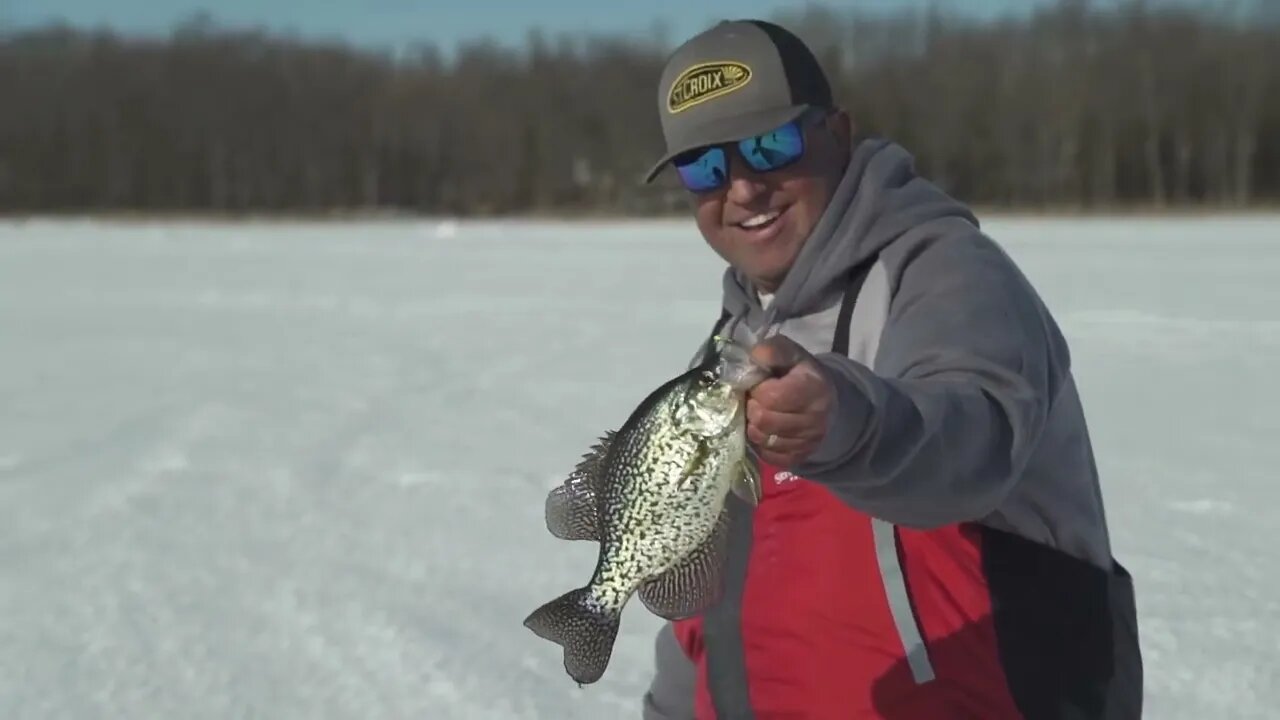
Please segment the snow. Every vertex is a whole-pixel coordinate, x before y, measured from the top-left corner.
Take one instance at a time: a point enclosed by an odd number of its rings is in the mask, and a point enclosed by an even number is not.
[[[12,720],[77,718],[567,718],[637,717],[657,621],[636,602],[629,607],[610,668],[600,683],[580,689],[563,673],[558,648],[529,633],[520,622],[538,604],[586,580],[595,561],[592,545],[553,540],[542,527],[542,499],[601,431],[616,425],[643,394],[685,363],[716,317],[720,264],[688,222],[520,222],[138,223],[40,220],[0,223],[0,716]],[[994,218],[985,223],[1037,283],[1067,332],[1095,440],[1116,551],[1137,577],[1150,718],[1271,718],[1280,700],[1280,551],[1274,535],[1280,426],[1280,217],[1255,215],[1094,219]]]

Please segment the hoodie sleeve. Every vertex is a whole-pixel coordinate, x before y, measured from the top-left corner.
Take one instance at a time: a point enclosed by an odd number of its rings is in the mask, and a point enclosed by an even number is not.
[[[837,353],[817,356],[838,389],[824,443],[795,471],[828,486],[849,505],[894,523],[911,527],[930,527],[981,518],[996,508],[1018,480],[1039,440],[1051,402],[1063,380],[1068,361],[1065,343],[1033,289],[1009,257],[992,241],[975,230],[930,239],[903,254],[912,258],[901,268],[879,343],[874,370]]]

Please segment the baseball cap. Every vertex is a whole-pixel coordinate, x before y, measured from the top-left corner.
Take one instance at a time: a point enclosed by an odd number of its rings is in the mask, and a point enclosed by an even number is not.
[[[702,146],[729,142],[764,133],[797,118],[811,107],[829,107],[834,103],[828,78],[810,49],[795,34],[773,23],[759,20],[723,20],[680,45],[669,58],[660,79],[657,98],[666,152],[643,179],[649,184],[671,160],[683,152]]]

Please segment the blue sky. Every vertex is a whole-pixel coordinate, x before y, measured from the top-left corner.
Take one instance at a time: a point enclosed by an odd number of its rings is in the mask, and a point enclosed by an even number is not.
[[[529,28],[539,26],[549,34],[591,32],[646,35],[657,20],[666,24],[673,42],[704,27],[717,17],[767,16],[779,8],[804,7],[804,1],[766,0],[533,0],[290,0],[279,2],[265,0],[137,0],[0,0],[0,24],[23,27],[58,19],[80,26],[107,26],[130,33],[166,33],[173,24],[203,8],[222,24],[263,26],[300,35],[336,37],[358,44],[398,44],[415,40],[430,40],[448,50],[458,41],[487,35],[505,43],[520,44]],[[950,4],[972,14],[1026,9],[1031,0],[953,0]],[[857,7],[871,10],[922,6],[926,0],[853,0]],[[828,0],[829,7],[848,6],[851,0]]]

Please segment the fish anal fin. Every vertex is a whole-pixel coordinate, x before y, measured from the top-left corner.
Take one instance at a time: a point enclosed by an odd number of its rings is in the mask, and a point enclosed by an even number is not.
[[[564,540],[601,540],[600,498],[603,493],[603,473],[604,461],[616,432],[608,430],[587,452],[562,484],[550,491],[545,502],[545,515],[547,528],[552,535]]]
[[[667,620],[678,620],[697,615],[720,600],[723,592],[724,566],[727,548],[729,517],[727,507],[721,513],[709,536],[697,547],[670,569],[645,581],[636,593],[649,611]]]

